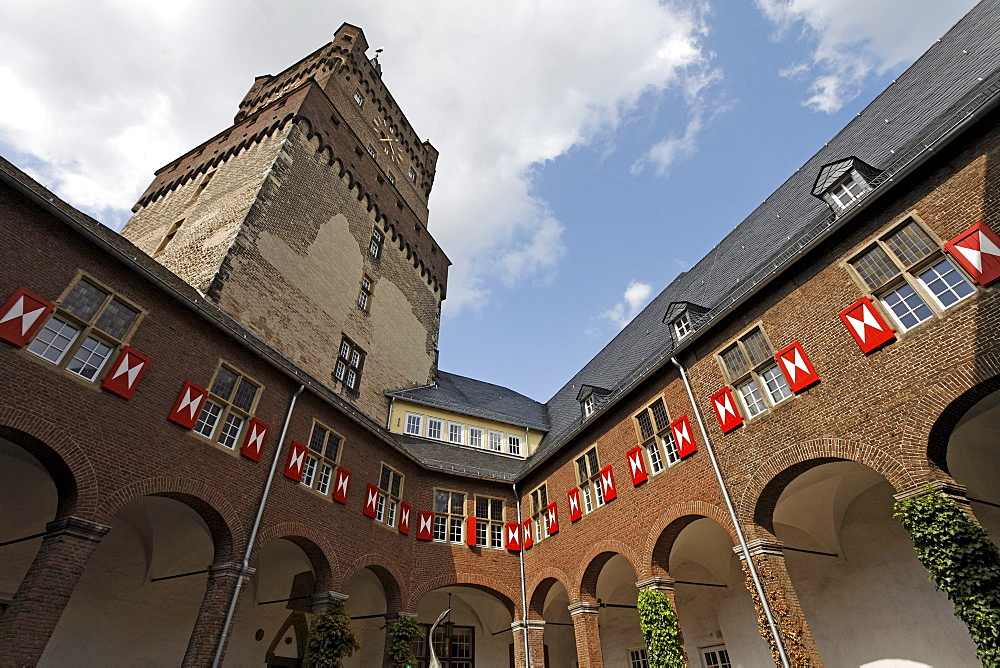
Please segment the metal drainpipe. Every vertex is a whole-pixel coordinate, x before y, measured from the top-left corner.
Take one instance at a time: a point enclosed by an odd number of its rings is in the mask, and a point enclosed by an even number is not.
[[[695,415],[719,485],[729,513],[735,528],[743,555],[751,574],[753,582],[772,635],[774,639],[784,668],[791,668],[790,664],[785,652],[771,609],[764,592],[754,563],[751,558],[741,526],[733,506],[720,469],[714,454],[714,450],[693,395],[687,375],[684,368],[675,357],[671,357],[671,362],[676,366],[680,373],[688,396]]]
[[[524,648],[526,668],[530,668],[530,650],[528,636],[528,624],[526,590],[524,558],[524,541],[520,499],[517,490],[515,481],[512,486],[516,504],[518,523],[518,533],[520,537],[520,548],[519,552],[520,574],[521,593],[522,603],[522,615]]]
[[[285,439],[290,421],[298,396],[304,389],[306,385],[301,385],[294,394],[289,405],[270,470],[258,508],[247,546],[234,592],[227,614],[214,658],[212,664],[213,668],[217,668],[220,664],[224,646],[231,626],[240,592],[248,570],[250,557],[261,522],[263,513]]]

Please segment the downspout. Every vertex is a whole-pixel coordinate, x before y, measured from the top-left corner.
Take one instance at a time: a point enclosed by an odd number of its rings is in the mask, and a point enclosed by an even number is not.
[[[739,540],[741,551],[750,571],[755,588],[784,668],[791,668],[790,664],[785,652],[771,609],[764,592],[754,563],[752,559],[738,518],[733,506],[714,452],[711,442],[692,392],[688,377],[684,368],[675,357],[671,357],[671,361],[679,371],[697,421],[720,488]]]
[[[240,592],[249,569],[249,560],[262,519],[265,506],[278,464],[290,421],[298,396],[304,389],[306,385],[300,385],[290,401],[286,416],[272,462],[270,470],[257,511],[253,526],[249,536],[247,546],[234,592],[231,600],[212,664],[212,668],[219,668],[225,643],[232,623]]]
[[[520,537],[521,548],[518,552],[520,569],[520,576],[522,607],[522,616],[524,651],[526,668],[530,668],[531,663],[530,658],[530,652],[528,634],[528,619],[524,557],[524,541],[520,499],[517,492],[516,481],[512,485],[516,504],[518,524],[518,533]]]

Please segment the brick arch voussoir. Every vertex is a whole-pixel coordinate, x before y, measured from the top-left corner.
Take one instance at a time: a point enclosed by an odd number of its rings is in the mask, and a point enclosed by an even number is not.
[[[736,505],[736,511],[743,526],[751,529],[752,533],[767,532],[757,537],[770,538],[774,535],[768,518],[773,517],[773,511],[782,490],[798,475],[815,466],[836,461],[850,461],[864,465],[882,475],[898,492],[912,487],[920,481],[919,473],[906,467],[884,449],[864,446],[854,441],[828,437],[824,437],[789,446],[775,453],[753,472]],[[786,480],[778,477],[792,469],[797,472]]]
[[[554,583],[560,583],[568,594],[570,604],[576,602],[573,598],[573,592],[571,588],[571,580],[565,572],[555,567],[550,566],[543,569],[535,576],[527,588],[528,596],[529,617],[533,619],[542,619],[544,600]]]
[[[667,575],[667,564],[674,541],[686,524],[679,526],[677,521],[689,518],[695,519],[704,518],[711,519],[723,527],[730,535],[735,545],[738,541],[737,536],[730,514],[723,508],[710,502],[697,500],[678,503],[666,509],[654,522],[646,540],[641,563],[642,569],[636,573],[640,579],[652,576],[660,576]],[[667,542],[661,543],[661,539],[668,530],[672,531],[676,528],[676,533],[668,538]]]
[[[378,578],[382,585],[385,592],[387,608],[387,613],[392,614],[400,612],[404,597],[403,590],[404,582],[391,564],[379,553],[371,552],[359,557],[352,563],[342,569],[340,580],[339,591],[346,593],[352,580],[361,570],[370,569]]]
[[[240,560],[246,545],[246,531],[240,516],[220,488],[194,479],[164,476],[134,481],[117,490],[103,501],[95,513],[95,520],[106,524],[128,503],[147,496],[160,496],[177,499],[192,508],[206,521],[212,534],[215,551],[214,563],[220,564]]]
[[[85,450],[79,443],[46,419],[12,406],[2,406],[0,410],[0,435],[15,443],[37,458],[46,468],[56,485],[59,496],[59,507],[57,513],[60,517],[73,515],[93,521],[100,501],[99,493],[100,487],[96,470]]]
[[[573,582],[573,588],[568,591],[572,602],[586,601],[593,603],[596,599],[596,583],[600,573],[610,556],[606,560],[598,558],[607,553],[619,554],[629,561],[637,575],[641,570],[636,566],[640,562],[632,546],[617,540],[608,539],[595,543],[580,561],[576,570],[576,576]],[[588,590],[593,588],[593,592]]]
[[[336,551],[326,536],[305,524],[290,521],[268,526],[262,528],[251,551],[250,565],[256,564],[261,550],[275,540],[288,540],[302,549],[310,560],[316,578],[315,587],[317,592],[333,590],[340,578],[337,569]]]
[[[442,575],[425,581],[410,588],[403,611],[416,611],[418,605],[423,596],[433,591],[444,587],[470,585],[489,592],[495,596],[508,610],[515,619],[521,615],[520,596],[519,589],[515,591],[509,587],[500,587],[495,577],[475,572],[459,572],[452,575]]]
[[[907,454],[911,454],[931,469],[935,478],[950,479],[947,463],[947,452],[950,436],[956,425],[973,405],[993,392],[1000,390],[1000,353],[985,353],[950,374],[946,382],[938,383],[924,391],[911,408],[908,422],[904,425],[902,442]]]

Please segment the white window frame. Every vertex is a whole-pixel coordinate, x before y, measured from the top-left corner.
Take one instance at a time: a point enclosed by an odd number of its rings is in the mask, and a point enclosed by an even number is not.
[[[582,405],[584,419],[586,419],[593,415],[595,411],[595,401],[592,393],[583,400]]]
[[[848,173],[837,181],[828,191],[831,198],[842,211],[847,208],[861,197],[868,189],[866,182],[858,175],[855,170],[851,169]]]
[[[503,452],[504,432],[490,429],[488,433],[489,440],[488,445],[489,450],[493,452]]]
[[[724,347],[717,355],[718,364],[728,384],[733,388],[747,420],[753,419],[794,396],[788,385],[787,380],[778,365],[773,353],[774,349],[759,322]],[[758,333],[761,341],[768,354],[762,359],[754,361],[750,351],[754,347],[746,343]],[[731,351],[738,351],[742,358],[744,368],[739,374],[727,364],[725,357]],[[771,386],[766,382],[769,378],[772,382]]]
[[[708,646],[699,648],[698,652],[701,659],[703,668],[732,668],[733,663],[725,644],[717,644],[719,645]],[[709,655],[711,653],[717,654],[715,662],[709,663],[710,660]],[[717,656],[720,652],[725,654],[725,661],[722,656]]]
[[[476,545],[480,547],[487,547],[493,549],[505,549],[503,533],[506,513],[506,504],[503,499],[478,495],[473,498],[473,508],[476,519]],[[487,502],[486,517],[481,515],[479,506],[481,501]],[[500,503],[499,517],[496,517],[494,501]]]
[[[465,544],[464,532],[468,497],[467,493],[455,490],[440,488],[435,488],[434,493],[434,524],[432,532],[433,541],[442,543]],[[439,494],[447,494],[447,506],[445,511],[440,510]],[[461,497],[461,507],[458,512],[454,512],[455,494]]]
[[[397,512],[403,492],[404,477],[400,472],[383,462],[380,471],[380,477],[378,487],[380,491],[377,503],[375,519],[380,522],[390,527],[395,527]],[[398,481],[398,484],[393,492],[393,481]],[[388,473],[388,483],[384,481]]]
[[[423,432],[423,423],[424,415],[410,412],[406,412],[404,419],[404,433],[409,435],[422,436]],[[415,423],[416,429],[415,431],[411,429],[411,425]]]
[[[629,657],[629,664],[631,668],[649,668],[650,664],[649,665],[647,650],[645,647],[634,649],[628,649]]]
[[[658,475],[668,468],[680,462],[679,452],[675,442],[670,424],[670,419],[663,396],[659,395],[633,416],[637,436],[645,454],[647,463],[647,471],[652,476]]]
[[[241,437],[254,414],[264,388],[259,382],[243,373],[236,367],[226,362],[220,361],[209,385],[209,393],[202,406],[192,432],[203,438],[229,450],[235,450],[241,441]],[[217,384],[223,369],[235,376],[227,397],[216,393],[222,390]],[[245,384],[255,389],[249,405],[239,405],[237,399]],[[240,420],[234,433],[231,427],[234,420]]]
[[[522,450],[523,440],[520,435],[512,434],[507,434],[507,445],[509,454],[517,456],[522,456]]]
[[[365,99],[358,91],[355,91],[353,95],[353,99],[357,106],[362,107],[364,103]]]
[[[546,511],[548,505],[547,488],[547,484],[543,483],[530,492],[529,497],[529,501],[531,505],[531,524],[534,528],[535,537],[534,542],[540,542],[548,535],[547,518],[548,513]]]
[[[339,465],[339,459],[343,448],[344,440],[342,436],[324,424],[314,420],[310,433],[304,466],[300,484],[310,488],[324,496],[329,495],[334,473]],[[332,445],[335,452],[329,452]]]
[[[678,342],[690,335],[693,330],[689,313],[685,311],[677,318],[673,322],[673,327],[675,336]]]
[[[448,441],[454,444],[465,445],[465,424],[454,422],[448,421]],[[455,437],[455,430],[457,427],[457,441]]]
[[[444,440],[444,421],[442,418],[434,417],[427,417],[427,429],[426,434],[427,438],[438,440]]]
[[[473,447],[481,448],[485,447],[484,439],[485,431],[482,427],[470,426],[468,431],[469,437],[469,445]]]

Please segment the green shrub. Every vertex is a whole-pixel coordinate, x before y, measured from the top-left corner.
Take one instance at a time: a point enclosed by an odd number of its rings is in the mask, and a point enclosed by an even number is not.
[[[895,503],[895,515],[912,537],[918,557],[930,574],[937,587],[946,593],[954,605],[956,616],[966,624],[973,640],[978,645],[977,656],[986,668],[1000,668],[1000,553],[981,526],[971,521],[955,501],[933,491],[923,495]]]
[[[340,668],[344,657],[351,656],[360,646],[359,640],[352,627],[351,622],[342,602],[338,602],[325,612],[317,616],[312,625],[307,642],[307,648],[303,666],[307,668]]]
[[[389,636],[387,654],[388,665],[392,668],[405,668],[416,665],[416,660],[412,652],[412,643],[420,635],[421,631],[419,624],[413,617],[402,615],[386,623]]]
[[[647,648],[650,668],[683,668],[687,665],[682,648],[681,636],[675,610],[664,593],[656,590],[648,589],[639,592],[637,605],[640,618],[640,624]]]

